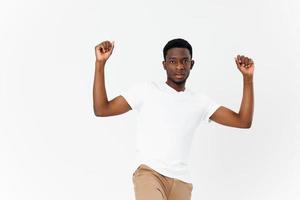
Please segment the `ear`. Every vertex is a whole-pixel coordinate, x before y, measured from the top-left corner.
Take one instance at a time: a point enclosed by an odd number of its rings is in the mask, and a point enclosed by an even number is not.
[[[194,60],[191,60],[191,65],[190,70],[193,68],[194,64]]]
[[[165,70],[166,70],[166,61],[162,61],[162,64]]]

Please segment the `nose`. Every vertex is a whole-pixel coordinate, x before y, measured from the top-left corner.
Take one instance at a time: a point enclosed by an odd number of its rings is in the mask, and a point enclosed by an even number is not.
[[[184,69],[184,64],[180,62],[179,61],[176,67],[178,69]]]

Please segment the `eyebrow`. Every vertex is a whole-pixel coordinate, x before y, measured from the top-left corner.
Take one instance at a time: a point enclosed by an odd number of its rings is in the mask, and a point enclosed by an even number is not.
[[[168,59],[176,59],[178,57],[168,57]],[[189,57],[182,57],[182,59],[189,59]]]

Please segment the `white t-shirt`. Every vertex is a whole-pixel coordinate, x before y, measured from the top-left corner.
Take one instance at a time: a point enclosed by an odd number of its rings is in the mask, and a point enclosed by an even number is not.
[[[136,110],[138,114],[137,135],[136,152],[137,153],[135,161],[133,164],[133,171],[141,164],[145,164],[161,174],[169,177],[178,179],[188,183],[192,182],[189,170],[188,159],[194,133],[199,124],[204,122],[209,123],[210,121],[209,117],[213,114],[220,105],[213,101],[207,96],[198,92],[193,92],[185,86],[185,90],[178,92],[164,82],[145,81],[139,84],[132,86],[121,93],[133,110]]]

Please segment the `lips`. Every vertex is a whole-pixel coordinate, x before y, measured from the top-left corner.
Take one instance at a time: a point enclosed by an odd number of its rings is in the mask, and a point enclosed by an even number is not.
[[[175,74],[175,77],[180,78],[184,78],[185,73],[184,75],[184,73],[179,73],[181,74]]]
[[[177,73],[174,75],[179,76],[184,76],[186,74],[184,73]]]

